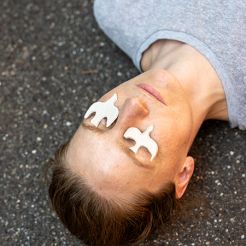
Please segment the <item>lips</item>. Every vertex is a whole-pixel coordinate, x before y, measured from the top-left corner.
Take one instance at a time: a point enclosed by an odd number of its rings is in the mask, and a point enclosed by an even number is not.
[[[155,88],[148,84],[140,83],[141,84],[136,85],[140,88],[144,90],[149,94],[155,98],[163,104],[166,105],[161,95]]]

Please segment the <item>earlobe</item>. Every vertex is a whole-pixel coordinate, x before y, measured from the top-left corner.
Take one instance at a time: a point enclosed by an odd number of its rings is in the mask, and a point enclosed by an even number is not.
[[[194,169],[194,160],[192,157],[188,156],[187,158],[186,156],[185,162],[184,162],[181,170],[177,175],[175,179],[176,198],[176,199],[180,199],[183,195],[184,194],[190,180],[192,176]]]

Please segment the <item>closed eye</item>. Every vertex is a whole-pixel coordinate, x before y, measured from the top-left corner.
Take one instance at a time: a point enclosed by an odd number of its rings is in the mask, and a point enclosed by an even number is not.
[[[107,122],[106,118],[103,118],[100,122],[98,126],[99,127],[96,127],[92,124],[90,123],[92,118],[95,116],[93,115],[91,116],[85,120],[83,121],[81,125],[87,129],[95,131],[102,131],[100,132],[110,129],[112,129],[116,123],[116,122],[118,118],[108,127],[106,126],[106,122]]]
[[[134,154],[138,156],[142,156],[148,158],[149,158],[150,154],[149,150],[147,150],[149,149],[143,146],[140,146],[140,147],[136,153]],[[133,147],[136,143],[135,141],[131,139],[127,139],[126,141],[127,141],[128,148],[129,148]]]
[[[117,119],[109,126],[107,128],[106,124],[107,122],[106,118],[103,118],[100,122],[98,126],[99,127],[105,130],[110,129],[112,129],[116,123]]]

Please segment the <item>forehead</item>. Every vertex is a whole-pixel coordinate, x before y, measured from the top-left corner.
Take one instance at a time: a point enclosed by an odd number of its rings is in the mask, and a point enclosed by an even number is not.
[[[85,168],[88,169],[92,168],[94,171],[99,170],[103,174],[110,174],[113,170],[117,168],[127,166],[125,165],[131,166],[132,162],[131,158],[123,151],[117,143],[119,143],[119,139],[118,135],[111,134],[105,133],[101,134],[97,134],[88,130],[84,130],[81,126],[76,132],[71,141],[70,146],[68,152],[69,163],[74,166],[82,170]]]
[[[153,173],[152,170],[141,168],[135,165],[134,164],[131,158],[118,147],[116,146],[115,141],[112,141],[112,134],[110,137],[97,135],[82,129],[78,129],[71,141],[67,155],[68,165],[77,173],[86,177],[89,182],[95,187],[103,187],[103,189],[112,190],[119,190],[127,188],[128,190],[137,190],[141,188],[148,188],[148,180]]]

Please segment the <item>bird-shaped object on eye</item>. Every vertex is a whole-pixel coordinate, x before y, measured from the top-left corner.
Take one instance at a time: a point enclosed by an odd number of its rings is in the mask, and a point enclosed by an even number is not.
[[[131,139],[135,141],[135,145],[129,148],[129,149],[135,153],[137,153],[138,149],[141,147],[145,147],[150,152],[151,156],[151,161],[154,159],[158,151],[158,146],[156,142],[150,137],[150,133],[153,129],[154,128],[153,125],[151,125],[142,133],[138,128],[134,127],[132,127],[128,128],[124,134],[124,138]]]
[[[91,114],[95,113],[95,116],[92,118],[91,123],[96,127],[98,127],[99,124],[102,119],[106,118],[106,127],[108,127],[113,123],[115,119],[117,119],[119,112],[118,108],[114,105],[117,99],[117,94],[115,93],[111,98],[104,102],[96,102],[91,105],[85,114],[84,117],[86,120]]]

